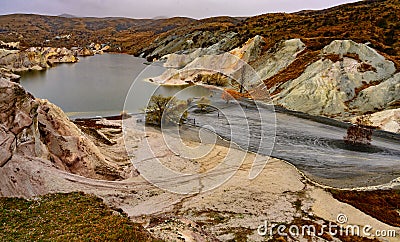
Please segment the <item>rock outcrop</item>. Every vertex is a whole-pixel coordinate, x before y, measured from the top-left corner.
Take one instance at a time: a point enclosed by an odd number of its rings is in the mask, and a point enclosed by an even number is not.
[[[357,122],[357,120],[362,120],[362,124],[372,126],[379,127],[379,129],[390,132],[396,133],[400,133],[400,108],[396,109],[392,109],[378,112],[368,115],[370,114],[357,117],[353,118],[352,120],[353,122]]]
[[[249,40],[242,46],[234,49],[228,52],[220,53],[220,50],[214,46],[204,49],[197,49],[189,53],[178,53],[168,54],[160,59],[165,61],[164,66],[169,69],[159,77],[152,78],[153,81],[165,84],[185,84],[188,82],[195,82],[197,74],[203,74],[206,72],[219,71],[223,71],[225,75],[231,76],[234,79],[240,79],[242,74],[240,70],[244,67],[245,70],[251,67],[244,64],[248,63],[255,67],[255,71],[247,70],[244,71],[248,73],[253,73],[253,75],[249,74],[246,80],[246,85],[255,85],[260,81],[265,79],[275,74],[292,63],[298,54],[305,49],[305,45],[298,39],[283,41],[279,43],[267,53],[264,53],[265,41],[263,37],[256,36]],[[259,77],[255,77],[256,73]]]
[[[19,50],[20,48],[20,42],[7,42],[9,43],[0,40],[0,48],[4,49],[15,50]]]
[[[2,77],[8,80],[10,80],[14,82],[18,82],[20,78],[20,76],[16,74],[5,68],[0,68],[0,78]]]
[[[351,103],[351,107],[359,110],[363,113],[370,112],[398,107],[400,103],[400,72],[387,79],[381,82],[377,85],[373,85],[361,91],[356,99]]]
[[[144,49],[144,53],[141,54],[146,56],[150,59],[159,58],[173,53],[182,54],[187,54],[196,50],[200,48],[207,49],[208,54],[214,54],[226,52],[232,49],[232,46],[236,46],[240,42],[238,34],[234,32],[229,32],[217,34],[213,32],[209,31],[195,31],[184,36],[171,35],[163,39],[157,43],[157,47],[154,49]]]
[[[275,46],[268,50],[266,54],[262,53],[257,54],[261,56],[249,63],[256,71],[261,80],[267,79],[275,75],[280,71],[284,69],[294,62],[299,54],[306,49],[305,44],[299,39],[292,39],[290,40],[282,41],[276,44]]]
[[[75,56],[79,56],[83,57],[88,56],[92,56],[96,54],[102,54],[110,49],[110,46],[103,44],[95,43],[97,44],[93,43],[92,44],[86,47],[73,47],[72,49]]]
[[[32,70],[42,70],[48,68],[54,64],[59,63],[74,63],[78,61],[78,60],[72,51],[66,48],[40,47],[32,47],[22,51],[15,51],[3,49],[0,49],[0,66],[1,66],[13,72],[18,72]]]
[[[373,49],[364,44],[359,44],[349,40],[343,40],[341,41],[334,41],[321,51],[321,58],[315,62],[311,63],[306,69],[298,78],[288,81],[280,86],[281,92],[273,96],[274,101],[278,104],[290,109],[304,112],[315,115],[320,115],[345,119],[353,114],[362,114],[368,111],[374,111],[375,108],[384,108],[389,106],[390,102],[398,100],[400,93],[398,86],[398,76],[393,76],[396,70],[393,62],[387,60]],[[371,98],[371,91],[375,91],[374,98]]]
[[[108,163],[97,147],[71,122],[61,109],[46,100],[36,99],[28,93],[18,84],[2,78],[0,80],[0,167],[4,166],[15,156],[38,158],[49,160],[58,168],[65,171],[91,178],[102,179],[121,179],[117,166]]]
[[[274,103],[291,110],[299,111],[314,115],[319,115],[349,121],[354,117],[368,113],[398,108],[400,104],[400,74],[396,72],[395,64],[366,44],[362,44],[349,40],[334,40],[320,51],[311,50],[299,39],[281,41],[267,51],[264,39],[260,36],[256,36],[248,41],[242,46],[224,53],[213,51],[208,48],[195,50],[189,53],[178,52],[164,56],[160,59],[165,61],[164,66],[168,68],[166,72],[152,80],[159,83],[168,84],[184,84],[198,81],[197,75],[205,73],[204,69],[220,71],[234,79],[242,78],[238,74],[243,62],[248,63],[259,77],[255,78],[251,75],[244,76],[244,83],[251,88],[263,81],[269,86]]]
[[[321,50],[319,54],[320,58],[317,60],[308,64],[304,71],[297,77],[281,83],[276,89],[277,90],[272,97],[275,103],[289,109],[303,112],[314,115],[318,115],[336,118],[336,119],[354,121],[353,117],[364,114],[384,110],[388,110],[399,107],[400,99],[400,75],[396,71],[394,63],[383,56],[376,51],[365,44],[360,44],[350,40],[336,40]],[[392,128],[387,128],[385,122],[378,121],[373,123],[385,130],[399,132]],[[392,112],[388,111],[385,115]]]
[[[73,50],[75,51],[74,52],[76,56],[80,56],[82,57],[89,56],[93,56],[95,54],[93,50],[86,48],[77,48]]]
[[[77,56],[75,52],[66,48],[40,47],[31,47],[25,50],[18,50],[19,46],[19,42],[13,43],[7,43],[0,41],[0,77],[17,82],[21,77],[13,72],[20,72],[32,70],[41,70],[49,68],[55,64],[62,63],[74,63],[78,61]]]
[[[263,51],[265,44],[264,38],[258,35],[251,39],[250,39],[241,47],[236,48],[230,51],[230,53],[236,56],[240,59],[248,63],[250,63],[258,59],[261,55]]]

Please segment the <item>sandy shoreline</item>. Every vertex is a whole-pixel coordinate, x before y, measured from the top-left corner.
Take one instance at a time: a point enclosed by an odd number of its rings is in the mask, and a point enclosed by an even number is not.
[[[400,189],[400,177],[394,176],[392,180],[388,182],[387,177],[376,178],[376,176],[366,174],[361,177],[348,176],[335,179],[334,178],[328,179],[321,176],[316,176],[304,170],[298,168],[289,161],[281,160],[292,166],[308,181],[316,186],[323,188],[332,188],[347,191],[353,190],[362,191],[371,191],[381,189]],[[200,142],[198,138],[195,138],[200,128],[191,124],[187,124],[183,126],[182,138],[196,142]],[[233,142],[229,140],[226,140],[216,134],[218,137],[218,145],[226,147],[229,147],[229,143]],[[102,119],[102,118],[77,118],[75,122],[90,122]],[[107,120],[120,120],[122,119],[121,115],[116,115],[114,116],[102,117]],[[303,118],[307,120],[320,121],[325,124],[324,120],[314,120],[316,117],[307,118],[311,115],[303,114]],[[132,117],[139,117],[143,120],[143,114],[132,114]],[[366,185],[371,178],[376,185]],[[381,137],[387,138],[388,132],[382,132]],[[280,110],[280,112],[291,114],[290,110]],[[345,125],[347,124],[338,121],[330,120],[333,122]],[[250,151],[246,151],[244,152],[253,153]]]

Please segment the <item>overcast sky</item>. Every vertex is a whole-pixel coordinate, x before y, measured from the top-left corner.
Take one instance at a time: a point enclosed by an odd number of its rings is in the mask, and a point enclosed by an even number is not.
[[[201,18],[213,16],[251,16],[264,13],[279,12],[294,12],[307,9],[322,9],[345,3],[356,2],[353,0],[254,0],[0,0],[1,9],[0,14],[21,13],[31,13],[51,15],[57,15],[65,13],[71,14],[77,16],[92,16],[101,17],[114,16],[136,18],[150,18],[162,16],[168,17],[177,16],[184,16],[196,18]]]

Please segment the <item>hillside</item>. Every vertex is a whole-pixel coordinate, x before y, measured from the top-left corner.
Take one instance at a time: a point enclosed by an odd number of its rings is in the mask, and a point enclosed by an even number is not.
[[[400,134],[400,55],[399,32],[400,0],[364,1],[320,11],[268,14],[247,18],[217,17],[199,20],[178,17],[167,19],[79,18],[65,14],[61,16],[15,15],[0,16],[0,216],[1,240],[45,240],[188,241],[379,241],[378,230],[399,234],[400,179],[397,172],[398,134],[386,134],[394,139],[367,146],[348,146],[342,139],[345,129],[301,119],[281,124],[295,117],[283,112],[284,108],[314,115],[357,123],[360,118],[366,123],[387,131]],[[148,80],[165,84],[203,84],[219,86],[221,91],[212,96],[225,107],[211,112],[198,112],[194,124],[202,125],[201,116],[212,116],[212,122],[204,122],[210,129],[194,127],[190,125],[178,126],[179,137],[170,136],[156,127],[147,126],[140,116],[123,113],[117,117],[71,120],[60,108],[46,100],[35,98],[18,83],[18,71],[49,69],[53,64],[78,61],[75,46],[86,47],[92,44],[106,44],[110,51],[124,52],[145,57],[149,60],[160,60],[168,70],[159,77],[152,77]],[[271,133],[262,128],[263,123],[253,122],[261,111],[245,101],[240,107],[258,114],[230,118],[232,98],[249,97],[281,106],[282,114],[273,117]],[[210,125],[214,120],[229,128],[233,138],[233,126],[240,127],[239,136],[247,137],[245,122],[259,143],[248,138],[248,146],[259,146],[255,153],[247,151],[234,142],[220,138]],[[294,158],[282,160],[262,155],[263,138],[274,138],[274,154],[291,150]],[[341,225],[357,225],[371,234],[360,237],[337,233]],[[303,228],[303,235],[281,234],[271,228],[279,226],[289,233],[290,228]],[[254,167],[265,164],[255,179],[250,179]],[[200,106],[210,101],[205,96],[201,103],[190,97],[187,101]],[[168,175],[170,170],[181,172],[174,177]],[[171,147],[172,142],[180,146],[177,152]],[[314,176],[310,170],[319,170],[320,176]],[[342,175],[335,176],[333,170],[339,169]],[[389,236],[384,241],[399,241]],[[280,137],[285,137],[289,142],[281,143]],[[310,234],[311,228],[322,233]],[[237,166],[231,160],[241,159]],[[293,160],[307,161],[304,165]],[[163,164],[164,170],[154,164]],[[345,224],[338,217],[345,217]],[[312,153],[305,157],[301,153]]]
[[[400,0],[368,0],[342,5],[325,10],[267,14],[246,18],[218,17],[198,20],[187,18],[150,19],[108,18],[80,18],[16,14],[0,16],[0,39],[6,42],[19,41],[26,46],[35,46],[50,45],[54,47],[69,47],[79,45],[87,45],[93,42],[109,43],[112,51],[126,52],[137,55],[143,53],[157,57],[177,51],[211,46],[227,36],[231,36],[228,50],[239,46],[256,35],[260,35],[266,38],[267,47],[271,47],[277,42],[288,39],[299,38],[310,48],[318,51],[335,39],[349,39],[361,43],[371,42],[370,46],[385,54],[399,65],[400,57],[400,44],[398,36],[400,35]],[[54,41],[56,35],[72,34],[71,38]],[[159,47],[173,44],[174,48],[153,52]],[[46,38],[51,43],[45,43]]]
[[[357,123],[361,115],[365,125],[372,125],[391,132],[400,132],[400,79],[400,47],[398,37],[400,33],[400,1],[389,0],[385,1],[365,1],[343,5],[320,11],[305,11],[289,14],[282,13],[268,14],[247,18],[235,26],[222,31],[209,32],[197,30],[178,34],[180,28],[171,31],[177,35],[160,38],[143,51],[150,61],[154,58],[165,60],[165,66],[169,68],[164,74],[151,80],[161,83],[165,81],[170,83],[197,82],[197,75],[205,75],[193,69],[214,70],[216,62],[225,75],[234,75],[240,72],[240,64],[239,59],[249,64],[270,91],[271,97],[275,104],[291,110]],[[247,80],[248,87],[256,85],[251,80]],[[180,72],[188,73],[183,80]],[[233,85],[224,88],[239,89]],[[224,54],[228,52],[235,57]]]
[[[234,18],[227,18],[226,22],[221,21],[221,17],[198,21],[193,19],[180,17],[165,19],[139,19],[117,18],[81,18],[53,16],[47,16],[27,14],[13,14],[9,15],[0,16],[0,39],[6,42],[20,41],[22,46],[44,46],[61,47],[86,46],[93,42],[98,43],[108,43],[111,47],[111,51],[126,52],[133,54],[138,53],[158,37],[164,36],[172,30],[181,27],[185,29],[205,28],[212,26],[216,28],[221,28],[227,25],[234,26],[232,25],[239,21]],[[55,39],[58,36],[66,36],[71,35],[67,38]]]
[[[343,5],[320,11],[305,11],[292,14],[267,14],[254,17],[247,19],[241,26],[237,26],[235,30],[242,34],[246,39],[255,35],[261,35],[266,38],[269,45],[271,46],[280,40],[287,39],[300,38],[306,45],[315,49],[320,49],[335,39],[350,39],[354,41],[362,43],[371,42],[371,47],[392,56],[398,61],[400,60],[400,44],[398,38],[400,31],[400,1],[396,0],[369,0]]]
[[[111,47],[110,51],[124,52],[145,57],[150,61],[157,59],[166,60],[166,67],[172,67],[158,79],[178,73],[181,68],[189,69],[197,65],[201,66],[218,58],[221,53],[231,53],[252,66],[270,91],[273,100],[276,104],[292,110],[344,120],[356,122],[358,116],[378,113],[379,121],[368,116],[363,119],[393,132],[399,132],[399,111],[387,112],[383,111],[399,108],[400,102],[399,72],[400,68],[400,0],[371,0],[342,5],[325,10],[267,14],[246,18],[216,17],[198,20],[178,17],[165,19],[91,18],[56,17],[33,15],[14,15],[0,16],[0,39],[6,41],[21,41],[21,47],[49,45],[55,47],[86,46],[93,42],[107,44]],[[195,78],[198,73],[192,73],[191,78]]]
[[[259,35],[263,36],[267,41],[266,50],[282,40],[286,40],[296,38],[300,38],[311,50],[319,50],[330,43],[332,40],[341,39],[350,39],[360,43],[371,42],[370,46],[383,53],[395,62],[399,67],[400,55],[400,43],[399,39],[400,31],[400,0],[377,0],[375,1],[363,1],[339,6],[325,10],[311,11],[304,11],[290,14],[284,13],[280,13],[266,14],[247,18],[234,26],[230,26],[223,31],[214,32],[213,38],[219,40],[225,37],[219,33],[233,32],[237,34],[231,42],[231,49],[239,46],[249,39]],[[201,43],[202,39],[194,38],[199,33],[189,29],[183,32],[182,28],[178,28],[169,34],[177,35],[181,38],[193,40],[193,46],[188,47],[207,47],[215,43]],[[171,41],[168,37],[160,38],[144,50],[148,52],[155,49],[161,45],[166,45]],[[168,53],[165,52],[161,53],[154,53],[162,56]],[[187,49],[184,45],[182,49]]]
[[[70,47],[79,45],[82,46],[90,44],[91,42],[110,43],[116,52],[120,46],[120,51],[129,51],[132,46],[139,48],[144,46],[156,35],[178,26],[187,25],[195,20],[187,18],[174,18],[166,20],[161,19],[155,20],[147,19],[107,18],[81,18],[33,15],[25,14],[14,14],[0,17],[0,38],[7,42],[13,40],[20,41],[23,46],[37,46],[50,45],[54,47]],[[55,36],[71,35],[71,38],[56,40]]]
[[[267,92],[263,94],[261,99],[255,90],[263,90],[268,89],[272,100],[275,104],[288,109],[318,116],[323,116],[345,121],[350,121],[357,123],[357,117],[364,115],[363,119],[366,125],[373,125],[392,132],[400,132],[399,111],[400,99],[400,74],[396,68],[394,62],[367,45],[349,40],[334,40],[320,50],[314,51],[299,39],[292,39],[278,42],[272,47],[266,50],[267,39],[257,35],[242,46],[223,53],[214,50],[225,42],[215,44],[208,48],[201,48],[189,53],[176,53],[163,56],[164,66],[168,68],[161,76],[149,78],[149,81],[165,84],[174,84],[183,85],[188,83],[209,84],[214,72],[219,72],[226,76],[231,77],[229,81],[219,85],[229,92],[239,91],[243,86],[251,98],[262,100],[269,96]],[[370,114],[376,114],[380,119],[370,118]]]

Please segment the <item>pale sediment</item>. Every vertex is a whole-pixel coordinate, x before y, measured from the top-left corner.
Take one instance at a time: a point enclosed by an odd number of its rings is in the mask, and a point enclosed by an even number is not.
[[[135,221],[140,222],[155,236],[167,240],[176,239],[182,237],[190,240],[195,238],[228,240],[244,229],[248,232],[247,240],[260,241],[265,238],[257,234],[257,228],[267,220],[271,223],[290,224],[296,218],[303,218],[312,223],[319,223],[324,220],[335,222],[337,214],[342,213],[347,215],[350,223],[362,225],[369,224],[375,229],[397,229],[380,222],[349,205],[339,202],[323,189],[309,182],[291,164],[275,159],[270,159],[261,173],[254,180],[247,179],[255,155],[238,150],[245,155],[244,162],[231,178],[221,185],[210,191],[186,195],[172,193],[158,188],[147,181],[142,176],[132,175],[124,181],[104,181],[87,178],[58,169],[49,160],[21,156],[15,157],[0,169],[1,179],[11,179],[15,187],[2,186],[1,195],[6,196],[24,196],[28,197],[51,192],[62,192],[81,191],[94,194],[104,199],[106,203],[123,210]],[[128,129],[130,147],[134,147],[133,153],[138,153],[133,159],[140,157],[139,153],[143,151],[147,142],[151,142],[157,149],[153,150],[155,159],[156,157],[169,168],[189,172],[201,171],[205,172],[221,162],[229,149],[226,141],[219,140],[209,155],[195,160],[178,157],[166,147],[162,135],[158,130],[151,128],[144,132],[140,126]],[[122,121],[107,121],[98,124],[104,126],[98,130],[105,133],[114,140],[119,140],[122,134],[110,132]],[[183,138],[189,146],[195,146],[199,141],[194,134],[198,130],[192,129],[183,133]],[[121,142],[113,147],[115,153],[125,147]],[[179,183],[180,177],[173,181]],[[102,141],[93,139],[97,143]]]

